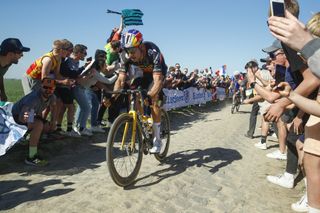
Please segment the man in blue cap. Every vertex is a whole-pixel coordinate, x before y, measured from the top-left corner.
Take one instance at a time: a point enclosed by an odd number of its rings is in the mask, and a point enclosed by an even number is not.
[[[5,74],[9,68],[12,64],[17,64],[19,60],[23,55],[23,52],[27,52],[30,51],[30,48],[24,47],[21,43],[19,39],[15,38],[7,38],[1,43],[0,50],[0,101],[7,101],[7,97],[5,91],[3,79]]]

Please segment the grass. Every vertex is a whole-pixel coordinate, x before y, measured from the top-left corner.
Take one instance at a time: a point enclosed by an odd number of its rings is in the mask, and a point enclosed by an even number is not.
[[[9,102],[15,102],[24,96],[23,88],[22,87],[21,80],[17,79],[5,79],[4,82],[6,93]]]

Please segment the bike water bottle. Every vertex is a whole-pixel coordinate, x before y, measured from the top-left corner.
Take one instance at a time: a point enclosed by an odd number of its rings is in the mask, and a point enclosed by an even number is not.
[[[153,133],[153,126],[152,128],[153,124],[153,119],[150,117],[148,117],[147,121],[148,127],[148,131],[151,136]]]

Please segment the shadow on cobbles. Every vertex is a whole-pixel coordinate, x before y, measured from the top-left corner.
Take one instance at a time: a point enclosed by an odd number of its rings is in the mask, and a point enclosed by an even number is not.
[[[164,164],[169,165],[169,167],[155,172],[145,176],[137,179],[134,184],[125,188],[127,190],[153,185],[158,183],[166,179],[180,174],[184,172],[191,167],[203,167],[207,168],[209,172],[213,174],[220,170],[219,169],[229,165],[234,161],[242,159],[241,154],[237,151],[232,149],[228,149],[217,147],[213,148],[209,148],[204,150],[198,149],[187,150],[182,152],[174,153],[166,158]],[[155,181],[148,181],[156,179]]]
[[[25,202],[46,199],[52,197],[58,196],[74,191],[74,189],[67,187],[73,184],[69,182],[64,182],[59,179],[53,179],[51,180],[46,180],[41,182],[35,183],[31,183],[30,184],[31,180],[16,180],[0,181],[1,186],[0,191],[0,210],[6,210],[11,209]]]

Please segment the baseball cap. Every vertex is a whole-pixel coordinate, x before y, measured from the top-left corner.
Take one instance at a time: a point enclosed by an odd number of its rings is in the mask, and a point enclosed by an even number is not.
[[[11,52],[15,52],[19,51],[22,52],[26,52],[30,51],[30,48],[26,47],[24,47],[21,43],[19,39],[15,38],[8,38],[2,41],[0,48],[0,52],[5,52],[3,53]]]
[[[282,48],[281,44],[279,40],[275,40],[272,44],[271,46],[267,47],[262,49],[262,51],[268,53],[272,53],[280,49],[282,49]]]

